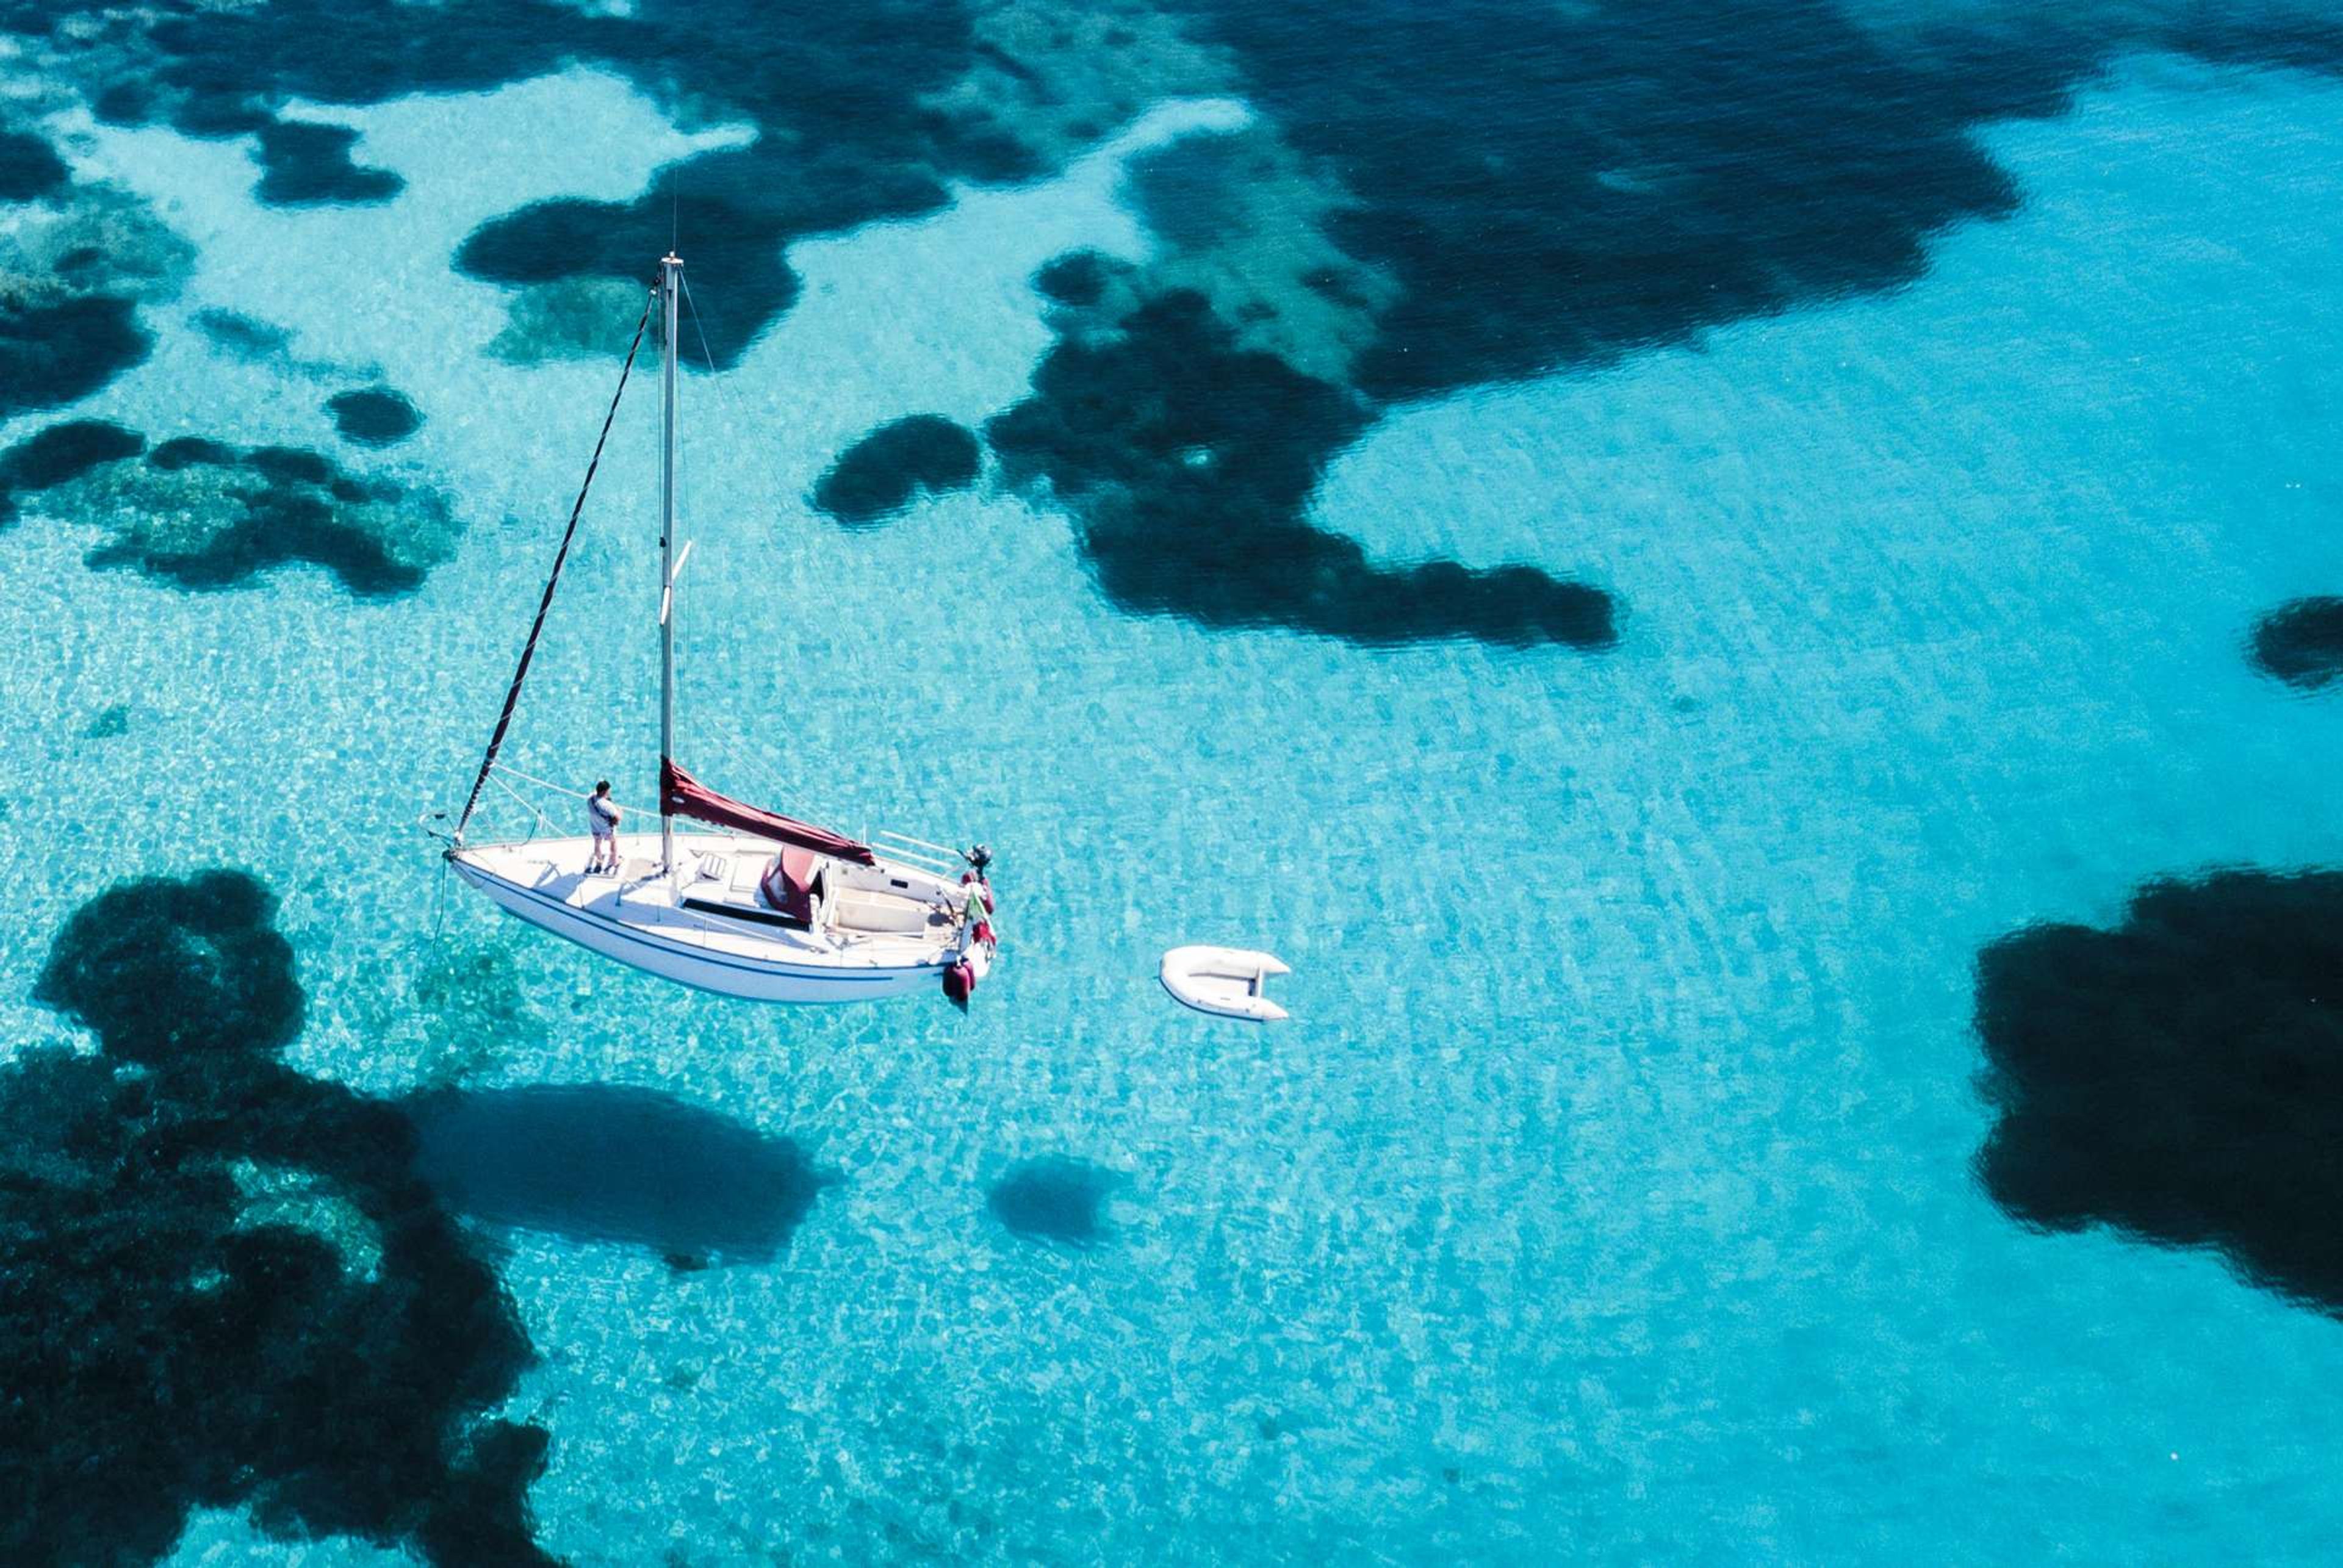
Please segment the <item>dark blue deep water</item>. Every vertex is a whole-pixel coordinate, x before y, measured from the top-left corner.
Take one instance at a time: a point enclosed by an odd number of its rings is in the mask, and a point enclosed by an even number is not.
[[[2343,14],[2325,0],[1413,3],[536,0],[0,5],[0,1563],[40,1565],[1264,1562],[2327,1562],[2342,1530],[2343,888]],[[460,804],[660,253],[687,258],[679,650],[685,761],[728,790],[820,819],[993,845],[1003,959],[972,1004],[769,1010],[672,990],[498,920],[440,875],[417,819]],[[654,790],[657,424],[641,380],[622,409],[505,759],[536,778]],[[1292,1022],[1259,1030],[1178,1010],[1153,982],[1157,955],[1186,941],[1273,949]],[[494,794],[496,830],[528,831],[531,801]]]

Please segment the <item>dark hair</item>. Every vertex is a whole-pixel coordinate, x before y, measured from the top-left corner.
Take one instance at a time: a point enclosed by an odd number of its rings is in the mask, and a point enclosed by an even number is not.
[[[598,781],[595,791],[598,794],[607,793],[610,788],[609,780],[605,779]]]

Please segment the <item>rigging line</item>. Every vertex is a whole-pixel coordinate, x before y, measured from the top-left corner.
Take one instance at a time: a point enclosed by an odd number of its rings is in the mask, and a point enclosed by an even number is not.
[[[499,775],[493,779],[498,788],[524,809],[533,814],[538,825],[549,838],[560,838],[559,830],[544,811],[521,795]],[[537,831],[533,829],[529,836],[533,839]]]
[[[798,777],[796,770],[771,767],[779,754],[759,747],[752,749],[738,726],[703,729],[694,739],[695,746],[712,743],[720,754],[735,764],[750,763],[745,770],[751,779],[768,776]],[[715,362],[688,277],[680,277],[681,300],[689,316],[718,400],[730,416],[736,429],[744,432],[749,427],[739,401],[734,397],[729,380]],[[826,821],[848,820],[849,812],[829,810],[817,805],[813,812]],[[787,787],[791,799],[802,799],[807,795],[801,781]]]
[[[732,379],[716,364],[704,327],[704,319],[699,315],[688,279],[679,278],[683,306],[689,314],[694,332],[701,349],[703,363],[718,402],[729,420],[736,435],[745,437],[751,427],[742,401],[735,397],[730,384]],[[759,467],[779,464],[778,456],[769,453]],[[766,451],[760,444],[748,443],[749,451]]]
[[[710,729],[702,738],[712,743],[719,757],[739,771],[747,787],[764,797],[785,796],[792,802],[792,814],[806,813],[808,819],[831,824],[850,819],[849,812],[833,810],[816,799],[812,805],[798,805],[812,797],[797,770],[772,765],[779,754],[752,745],[737,730]]]
[[[730,420],[736,433],[744,437],[751,427],[742,401],[734,396],[731,384],[733,377],[716,364],[704,327],[704,319],[699,315],[688,279],[679,278],[683,304],[689,315],[702,353],[702,360],[717,399]],[[779,457],[768,454],[766,464],[778,466]],[[759,445],[751,444],[750,450],[766,450]]]
[[[506,780],[514,779],[551,793],[579,800],[589,799],[591,792],[574,789],[528,774],[502,761],[493,770],[492,781],[537,819],[549,835],[559,837],[559,829],[539,807],[513,789]],[[763,765],[779,754],[747,748],[747,743],[730,740],[720,731],[707,736],[719,754],[735,763],[752,763],[738,770],[760,782],[776,770]],[[612,802],[628,814],[646,819],[657,817],[656,810],[612,797]],[[831,822],[846,819],[847,813],[816,810],[813,814]],[[910,842],[940,850],[946,847],[916,839]],[[787,791],[791,797],[802,796],[803,790],[791,786]]]
[[[691,297],[689,283],[685,282],[683,286],[683,296],[685,306],[689,312],[693,326],[702,349],[703,361],[712,377],[718,373],[705,334],[702,320],[698,314],[695,303]]]
[[[733,387],[734,377],[722,371],[715,360],[688,277],[680,279],[682,304],[689,316],[716,399],[729,420],[733,430],[744,437],[752,427],[743,395],[737,395]],[[759,443],[745,443],[749,450],[763,454],[757,477],[778,492],[780,458],[778,452]],[[729,752],[724,739],[728,727],[708,727],[696,733],[693,744],[697,746],[711,739]],[[825,819],[843,819],[843,813],[831,813]],[[743,759],[738,751],[729,753],[736,763]],[[736,736],[741,728],[737,723],[728,728]]]
[[[528,775],[507,763],[495,769],[498,779],[511,778],[557,794],[581,800],[590,799],[590,792],[572,789]],[[658,816],[658,812],[612,797],[613,803],[624,810],[640,815]]]
[[[802,772],[786,765],[779,751],[751,740],[743,732],[713,729],[704,732],[700,739],[712,744],[719,758],[738,767],[752,791],[764,796],[785,795],[792,803],[789,814],[823,824],[857,823],[850,835],[869,841],[874,829],[868,814],[830,809],[819,801],[801,807],[795,803],[812,799],[814,792],[804,784]],[[875,830],[885,830],[885,825],[880,823]]]
[[[651,316],[654,293],[646,302],[584,478],[577,497],[526,642],[478,771],[455,829],[455,840],[459,844],[500,748],[506,739],[533,655],[540,637],[623,393]]]

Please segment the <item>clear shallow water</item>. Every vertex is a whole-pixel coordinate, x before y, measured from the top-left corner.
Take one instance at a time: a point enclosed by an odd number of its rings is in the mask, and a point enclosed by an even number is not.
[[[2110,923],[2142,878],[2217,864],[2330,860],[2338,716],[2252,674],[2240,645],[2270,604],[2333,588],[2343,95],[2332,80],[2132,60],[2063,114],[1986,135],[2022,205],[1932,239],[1924,279],[1715,330],[1604,369],[1457,394],[1391,414],[1331,467],[1313,516],[1384,560],[1530,561],[1618,595],[1620,644],[1604,654],[1441,641],[1396,649],[1121,613],[1091,584],[1061,512],[986,487],[849,533],[798,500],[844,446],[884,418],[937,411],[972,425],[1018,401],[1051,337],[1033,269],[1075,246],[1144,261],[1153,240],[1119,197],[1135,148],[1242,116],[1222,100],[1171,104],[1055,176],[791,248],[804,294],[729,372],[691,381],[685,703],[693,764],[733,790],[840,819],[986,836],[1001,854],[1008,960],[965,1020],[939,1006],[778,1014],[669,992],[450,903],[408,823],[465,780],[610,374],[601,360],[517,367],[485,357],[503,296],[447,269],[475,226],[538,196],[626,196],[686,143],[647,98],[585,70],[488,93],[330,110],[406,187],[389,205],[286,214],[256,206],[243,151],[162,130],[93,130],[75,156],[146,196],[199,253],[150,358],[75,413],[331,447],[327,376],[228,362],[186,324],[222,305],[291,327],[298,357],[379,372],[427,417],[384,462],[457,498],[461,542],[411,597],[359,604],[306,569],[210,596],[82,566],[90,536],[36,518],[0,535],[0,742],[18,763],[1,829],[0,1024],[18,1041],[64,1028],[28,1000],[53,933],[113,878],[236,863],[277,890],[310,1009],[292,1064],[367,1091],[607,1083],[656,1088],[799,1145],[830,1179],[776,1259],[679,1271],[651,1247],[520,1230],[494,1256],[538,1356],[508,1406],[552,1434],[532,1501],[544,1546],[579,1563],[898,1558],[2006,1559],[2320,1555],[2336,1526],[2333,1322],[2239,1282],[2211,1255],[2020,1230],[1978,1190],[1971,968],[1982,942],[2043,918]],[[620,771],[651,743],[648,422],[616,449],[528,695],[518,765],[563,779]],[[1292,1027],[1244,1033],[1176,1010],[1153,986],[1154,956],[1188,940],[1261,941],[1293,961]],[[1069,1155],[1112,1173],[1100,1241],[1052,1245],[1002,1226],[986,1191],[1020,1161]],[[234,1513],[202,1513],[176,1560],[368,1562],[363,1547],[265,1545]]]

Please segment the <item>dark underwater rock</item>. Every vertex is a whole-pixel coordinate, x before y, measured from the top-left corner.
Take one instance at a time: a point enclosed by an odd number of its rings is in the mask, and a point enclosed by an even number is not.
[[[833,232],[883,219],[912,216],[942,207],[950,194],[924,156],[880,156],[871,164],[856,162],[872,152],[843,143],[815,157],[760,145],[708,156],[660,171],[649,196],[628,204],[559,197],[484,224],[458,247],[458,267],[470,277],[513,286],[541,285],[580,276],[643,279],[672,236],[679,205],[684,224],[694,235],[689,276],[719,280],[726,309],[697,320],[684,342],[692,358],[698,358],[702,331],[717,367],[729,368],[771,321],[795,304],[800,283],[784,256],[789,242],[804,235]]]
[[[323,455],[307,448],[273,445],[250,449],[242,457],[243,467],[283,483],[323,487],[330,486],[340,473],[336,464]]]
[[[825,1180],[797,1145],[663,1093],[613,1085],[540,1086],[483,1091],[438,1091],[407,1102],[422,1137],[417,1168],[450,1207],[490,1224],[641,1246],[684,1271],[719,1261],[761,1261],[778,1255],[810,1211]]]
[[[35,1000],[81,1021],[99,1036],[110,1056],[151,1064],[185,1061],[198,1054],[225,1051],[276,1052],[298,1036],[305,1005],[289,942],[273,929],[274,900],[259,883],[240,873],[215,870],[179,880],[156,879],[117,885],[87,902],[66,922],[35,985]]]
[[[2314,597],[2290,600],[2260,619],[2250,638],[2254,664],[2265,674],[2307,690],[2324,687],[2343,674],[2343,597]]]
[[[106,739],[118,738],[127,733],[130,726],[130,709],[128,704],[111,704],[91,719],[79,732],[85,739]]]
[[[334,417],[334,427],[341,432],[343,440],[354,441],[362,447],[394,447],[423,427],[423,417],[403,394],[389,387],[364,387],[353,392],[340,392],[326,399],[326,412]]]
[[[50,297],[25,298],[13,294],[0,297],[0,420],[32,410],[65,406],[97,391],[123,371],[141,363],[152,349],[153,337],[138,318],[136,299],[123,297],[59,291]]]
[[[1976,1161],[1990,1197],[2024,1224],[2053,1231],[2103,1225],[2164,1246],[2217,1248],[2246,1278],[2330,1313],[2343,1315],[2343,872],[2227,871],[2198,880],[2148,883],[2112,931],[2061,923],[2024,930],[1985,949],[1978,964],[1976,1025],[1987,1059],[1980,1091],[1999,1117]]]
[[[129,568],[189,590],[206,591],[237,587],[282,566],[305,562],[328,570],[355,596],[381,598],[412,591],[452,548],[457,524],[442,496],[387,477],[358,477],[308,448],[268,445],[246,450],[202,436],[173,437],[136,458],[145,442],[139,433],[98,421],[75,421],[42,431],[0,454],[0,521],[5,521],[23,493],[45,490],[45,507],[65,519],[91,523],[111,535],[87,553],[92,566]]]
[[[1341,249],[1401,286],[1357,368],[1359,389],[1385,400],[1607,361],[1728,322],[1910,281],[1926,269],[1926,241],[1950,225],[2013,212],[2019,195],[1974,135],[1996,120],[2055,114],[2114,56],[2144,47],[2330,71],[2343,68],[2343,26],[2257,9],[2249,15],[2146,7],[2008,24],[1946,21],[1895,40],[1822,0],[1770,0],[1721,15],[1703,0],[1576,6],[1268,6],[1247,0],[1186,0],[1181,8],[1239,61],[1252,102],[1297,149],[1336,175],[1349,199],[1332,222]]]
[[[2343,25],[2287,8],[2129,7],[1972,21],[1956,14],[1899,33],[1864,25],[1826,0],[1767,0],[1720,15],[1705,4],[1272,6],[1247,0],[1176,0],[1169,15],[1231,61],[1245,99],[1339,189],[1324,221],[1336,246],[1396,284],[1352,389],[1386,399],[1605,360],[1737,319],[1908,281],[1926,267],[1925,241],[1948,226],[2011,211],[2017,196],[1974,133],[1999,120],[2055,113],[2113,58],[2148,49],[2331,73],[2343,65]],[[953,181],[1031,178],[1042,166],[1011,129],[1008,83],[1037,103],[1081,94],[1081,83],[1052,80],[1038,40],[1021,60],[954,0],[897,0],[795,10],[782,25],[752,0],[647,0],[622,14],[549,0],[397,9],[286,0],[264,8],[0,0],[0,27],[52,45],[46,63],[87,73],[79,85],[109,123],[167,123],[194,136],[273,137],[292,186],[366,200],[389,175],[350,168],[338,127],[276,118],[290,101],[365,106],[424,92],[478,91],[575,65],[618,71],[699,124],[745,120],[762,133],[755,145],[687,157],[628,203],[548,202],[493,221],[465,245],[459,265],[475,276],[514,284],[586,276],[640,278],[681,217],[697,275],[723,280],[729,307],[708,326],[718,362],[728,365],[793,299],[797,282],[779,255],[793,238],[937,209]],[[1244,171],[1212,171],[1211,137],[1150,166],[1178,199]],[[1101,130],[1154,88],[1179,91],[1200,84],[1131,82],[1068,113]],[[1174,243],[1211,245],[1222,237],[1205,207],[1174,198]]]
[[[16,206],[0,229],[0,421],[81,401],[147,357],[154,340],[139,307],[176,297],[193,266],[194,248],[169,227],[144,200],[116,186],[73,181],[49,182],[37,204]]]
[[[62,421],[41,429],[0,453],[0,491],[45,489],[69,481],[102,465],[138,455],[146,446],[144,435],[106,420],[83,419]]]
[[[293,336],[287,329],[238,312],[209,307],[195,313],[193,323],[213,345],[232,358],[249,364],[287,354]]]
[[[661,171],[641,197],[617,203],[549,201],[490,222],[460,249],[458,266],[472,276],[511,284],[598,276],[643,280],[681,220],[695,277],[717,280],[725,306],[705,323],[718,361],[727,365],[794,299],[799,283],[781,255],[791,239],[940,209],[954,179],[1001,182],[1041,173],[1037,157],[981,104],[947,96],[980,59],[970,6],[952,0],[874,0],[856,5],[799,7],[782,20],[752,0],[649,1],[621,15],[554,0],[482,0],[464,6],[387,9],[312,0],[282,0],[264,9],[172,5],[128,14],[114,7],[0,0],[0,27],[54,41],[75,32],[106,38],[103,50],[78,40],[49,56],[89,72],[84,85],[101,117],[116,124],[166,123],[193,136],[259,136],[267,164],[263,200],[370,200],[389,193],[397,176],[349,165],[341,127],[280,121],[276,113],[292,101],[367,106],[417,93],[478,91],[575,65],[617,71],[697,124],[749,121],[763,133],[753,146],[692,156]]]
[[[960,5],[885,0],[877,5],[808,9],[778,28],[763,14],[736,3],[668,10],[631,38],[614,27],[597,28],[596,53],[617,45],[614,68],[678,76],[689,95],[760,125],[767,134],[751,146],[707,153],[660,171],[643,196],[629,202],[548,201],[489,222],[460,246],[457,264],[468,276],[514,286],[591,276],[642,280],[679,223],[691,241],[691,276],[716,280],[725,305],[701,324],[717,365],[727,367],[797,297],[799,283],[784,253],[795,238],[936,211],[948,202],[950,178],[995,182],[1031,177],[1040,166],[1015,136],[977,113],[940,111],[933,102],[975,59],[969,13]]]
[[[38,198],[64,189],[71,179],[67,167],[45,138],[35,133],[0,125],[0,202],[20,202]]]
[[[2343,67],[2343,28],[2323,20],[2135,10],[1976,25],[1955,17],[1895,40],[1821,0],[1773,0],[1722,16],[1701,0],[1614,5],[1277,6],[1244,0],[1182,0],[1176,10],[1238,65],[1247,101],[1329,188],[1319,226],[1346,266],[1309,265],[1297,282],[1332,305],[1353,336],[1301,358],[1367,414],[1456,388],[1603,366],[1733,323],[1909,283],[1926,274],[1930,240],[1952,226],[2011,214],[2020,196],[1976,133],[2011,116],[2054,115],[2114,56],[2146,47],[2333,72]],[[1487,576],[1440,562],[1414,573],[1373,571],[1352,545],[1301,526],[1298,506],[1243,506],[1220,524],[1193,487],[1169,482],[1137,490],[1059,487],[1103,588],[1126,609],[1182,615],[1207,626],[1277,625],[1381,643],[1449,635],[1600,648],[1611,640],[1609,600],[1519,568]],[[1245,242],[1235,140],[1193,136],[1134,162],[1129,193],[1173,261]],[[1252,445],[1315,477],[1345,442],[1323,419],[1265,425]],[[1081,442],[1103,447],[1111,430],[1041,379],[1006,430],[1014,444],[1046,424],[1086,427]],[[1087,321],[1070,324],[1044,370],[1097,369]],[[1272,314],[1270,298],[1228,297],[1214,309],[1240,326]],[[1036,279],[1061,304],[1094,300],[1088,278],[1066,274],[1067,296]]]
[[[207,437],[181,436],[158,444],[146,457],[148,467],[166,472],[176,472],[196,466],[234,467],[241,461],[237,449],[228,444]]]
[[[545,1432],[488,1414],[508,1399],[532,1353],[501,1284],[411,1170],[416,1133],[397,1108],[290,1070],[276,1056],[297,1033],[306,1003],[267,890],[241,872],[216,871],[112,887],[65,922],[35,994],[98,1033],[97,1056],[34,1047],[0,1069],[0,1378],[11,1415],[0,1427],[0,1560],[32,1567],[156,1563],[169,1553],[192,1509],[242,1507],[259,1530],[292,1542],[337,1533],[416,1551],[434,1568],[551,1563],[531,1537],[526,1492],[546,1463]]]
[[[486,347],[490,356],[505,362],[528,365],[568,358],[588,358],[622,351],[643,312],[649,292],[639,280],[607,277],[582,277],[516,286],[508,302],[506,325]]]
[[[1103,296],[1111,273],[1110,261],[1096,251],[1074,251],[1051,259],[1035,273],[1033,282],[1037,290],[1056,303],[1085,307],[1099,302]]]
[[[1300,286],[1342,322],[1313,352],[1289,354],[1353,413],[1340,440],[1324,420],[1255,435],[1253,455],[1316,477],[1366,417],[1456,387],[1601,366],[1734,322],[1909,283],[1925,273],[1934,236],[2014,211],[2019,195],[1977,133],[2011,116],[2052,115],[2114,58],[2149,48],[2332,73],[2343,65],[2343,29],[2322,16],[2152,6],[1938,24],[1890,34],[1821,0],[1770,0],[1720,14],[1709,4],[1276,6],[1248,0],[1178,0],[1171,14],[1242,78],[1233,85],[1322,192]],[[588,280],[639,284],[679,227],[721,306],[704,322],[713,360],[728,367],[797,297],[790,241],[940,209],[956,182],[1030,178],[1042,162],[999,114],[1008,83],[1040,100],[1083,94],[983,29],[992,16],[953,0],[894,0],[793,11],[783,26],[750,0],[647,0],[624,13],[548,0],[392,8],[287,0],[265,7],[0,2],[0,25],[46,45],[106,119],[278,142],[293,189],[366,196],[333,127],[294,128],[276,117],[290,101],[370,105],[417,93],[480,90],[573,65],[619,71],[691,123],[749,122],[758,140],[680,159],[630,201],[549,200],[488,221],[458,247],[461,271],[515,289],[515,331],[495,351],[525,361],[597,341],[607,296],[563,288]],[[1379,643],[1451,636],[1599,648],[1612,640],[1610,599],[1523,567],[1482,574],[1448,562],[1390,570],[1240,485],[1241,515],[1217,524],[1208,487],[1163,482],[1061,491],[1101,587],[1132,612],[1182,614],[1204,626],[1278,626]],[[0,413],[72,401],[146,352],[128,303],[0,320]],[[1254,174],[1207,137],[1141,159],[1132,188],[1173,251],[1243,240],[1230,196]],[[1039,383],[1011,442],[1056,423],[1101,446],[1112,435]],[[1065,110],[1100,132],[1150,95],[1142,81]],[[1036,283],[1062,304],[1107,298],[1097,279],[1051,266]],[[1061,386],[1096,350],[1082,321],[1051,357]],[[1269,320],[1269,300],[1229,297],[1216,307],[1226,322]]]
[[[1111,1171],[1070,1156],[1050,1155],[1018,1162],[990,1185],[986,1207],[1004,1226],[1020,1236],[1086,1248],[1100,1243],[1110,1237],[1104,1208],[1121,1186],[1122,1178]]]
[[[851,526],[868,526],[902,510],[920,495],[934,495],[967,487],[975,481],[980,467],[980,447],[973,433],[953,421],[937,415],[918,415],[894,420],[871,431],[850,447],[822,476],[812,491],[811,505],[835,520]]]
[[[1153,235],[1180,251],[1204,251],[1233,238],[1247,218],[1241,192],[1244,178],[1239,165],[1242,137],[1223,134],[1194,135],[1137,156],[1126,166],[1121,190]]]
[[[388,200],[404,188],[404,179],[390,171],[356,165],[349,155],[360,134],[351,126],[304,121],[273,121],[258,129],[256,155],[264,171],[256,191],[262,204],[273,206],[357,205]]]
[[[1175,614],[1211,627],[1279,626],[1373,644],[1467,636],[1498,643],[1606,648],[1615,639],[1611,598],[1600,589],[1523,566],[1478,570],[1446,562],[1386,568],[1371,563],[1356,543],[1312,526],[1302,515],[1324,463],[1367,427],[1370,409],[1341,387],[1303,375],[1272,354],[1243,348],[1199,294],[1179,290],[1150,299],[1123,318],[1116,334],[1061,340],[1034,372],[1031,397],[987,424],[986,434],[1011,482],[1044,488],[1079,518],[1078,539],[1104,593],[1132,613]]]
[[[72,180],[69,172],[62,184],[40,175],[44,189],[38,203],[15,206],[0,229],[0,421],[41,409],[70,406],[100,389],[148,356],[154,338],[141,318],[140,306],[174,297],[192,267],[195,251],[141,199],[119,186]]]

